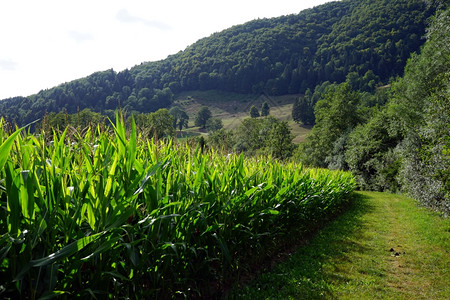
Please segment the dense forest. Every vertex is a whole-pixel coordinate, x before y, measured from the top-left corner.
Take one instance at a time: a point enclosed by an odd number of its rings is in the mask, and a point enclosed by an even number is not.
[[[296,157],[308,165],[333,169],[350,170],[356,176],[360,189],[399,192],[406,192],[425,205],[448,214],[450,213],[450,44],[450,8],[434,15],[426,34],[426,41],[419,54],[413,54],[407,63],[403,76],[394,81],[390,89],[382,88],[371,93],[363,92],[350,75],[344,84],[330,84],[316,88],[322,95],[317,98],[317,91],[309,92],[306,98],[313,102],[318,98],[314,107],[315,125],[311,133],[297,151]],[[296,106],[301,106],[303,99]]]
[[[0,114],[18,125],[24,125],[43,117],[45,113],[64,111],[73,114],[86,108],[113,117],[115,109],[119,107],[130,112],[151,112],[170,106],[174,95],[182,91],[199,89],[203,90],[214,89],[244,93],[258,93],[263,92],[274,95],[303,93],[326,81],[340,83],[345,81],[349,72],[368,79],[373,86],[379,83],[388,83],[391,78],[401,75],[410,53],[418,51],[423,42],[427,20],[435,11],[439,1],[401,0],[345,0],[329,3],[291,15],[275,18],[254,20],[211,35],[162,61],[143,63],[128,70],[117,72],[110,70],[95,73],[87,77],[62,84],[54,88],[41,91],[35,95],[6,99],[0,102]]]

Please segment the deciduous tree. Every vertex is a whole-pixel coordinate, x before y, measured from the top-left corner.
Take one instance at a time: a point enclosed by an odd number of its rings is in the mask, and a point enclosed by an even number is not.
[[[195,122],[195,126],[198,126],[204,129],[206,128],[206,124],[209,118],[210,119],[212,116],[212,114],[210,110],[207,106],[203,106],[197,113],[196,115]]]

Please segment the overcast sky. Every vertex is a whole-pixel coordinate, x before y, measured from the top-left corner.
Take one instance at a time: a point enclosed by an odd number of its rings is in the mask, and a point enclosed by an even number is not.
[[[94,72],[112,68],[117,71],[132,67],[142,62],[159,60],[184,49],[199,39],[225,29],[254,19],[292,14],[331,1],[327,0],[232,0],[224,1],[202,0],[128,0],[124,1],[108,0],[63,0],[16,0],[0,2],[0,99],[16,96],[27,96],[68,81],[87,76]]]

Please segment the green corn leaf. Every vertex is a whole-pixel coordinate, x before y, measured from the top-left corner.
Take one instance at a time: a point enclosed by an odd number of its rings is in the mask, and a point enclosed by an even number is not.
[[[0,147],[0,170],[3,169],[4,166],[9,155],[11,149],[17,136],[19,135],[22,129],[23,128],[19,129],[9,136],[6,140]]]
[[[46,257],[40,259],[32,260],[30,263],[32,267],[36,267],[43,266],[50,264],[58,260],[63,259],[69,257],[73,255],[77,252],[80,251],[89,244],[104,235],[107,232],[105,231],[89,236],[84,237],[66,246],[60,250]]]
[[[109,172],[105,189],[104,194],[105,198],[109,198],[112,191],[113,182],[115,177],[117,164],[118,162],[119,157],[117,156],[115,156],[114,161],[109,171]]]
[[[278,215],[280,214],[280,212],[276,210],[271,209],[267,209],[262,212],[263,214]]]
[[[102,243],[95,251],[91,253],[87,256],[83,258],[80,259],[83,261],[87,261],[91,259],[95,256],[99,254],[103,253],[111,249],[121,238],[120,236],[112,238],[111,238],[107,241]]]
[[[133,117],[132,119],[132,130],[130,136],[129,142],[127,147],[128,153],[127,162],[126,160],[127,166],[127,175],[129,176],[131,175],[131,171],[135,163],[136,151],[136,145],[137,147],[136,140],[136,135],[137,137],[135,121]]]
[[[63,294],[64,295],[68,293],[64,291],[53,291],[46,293],[38,299],[41,300],[47,300],[56,298],[60,298]]]
[[[54,253],[50,254],[50,255],[43,258],[33,260],[28,263],[18,274],[13,281],[21,280],[26,273],[27,273],[30,268],[35,267],[41,267],[46,266],[55,262],[69,257],[80,251],[85,247],[92,242],[96,240],[106,233],[106,231],[92,235],[84,237],[68,245]]]
[[[20,211],[21,213],[21,205],[19,185],[20,185],[20,177],[14,170],[11,162],[8,162],[5,169],[6,177],[5,184],[6,182],[7,198],[7,209],[8,213],[7,220],[8,232],[14,237],[16,237],[18,233],[21,220]]]

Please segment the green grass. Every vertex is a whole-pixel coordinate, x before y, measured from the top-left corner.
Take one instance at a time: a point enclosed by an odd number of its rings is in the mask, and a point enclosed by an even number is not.
[[[358,197],[349,210],[320,232],[305,246],[297,249],[289,258],[272,269],[262,274],[249,285],[235,291],[232,295],[237,298],[248,299],[447,299],[450,294],[450,259],[449,255],[450,245],[450,221],[436,214],[416,206],[414,201],[406,197],[392,194],[363,192],[358,193]]]

